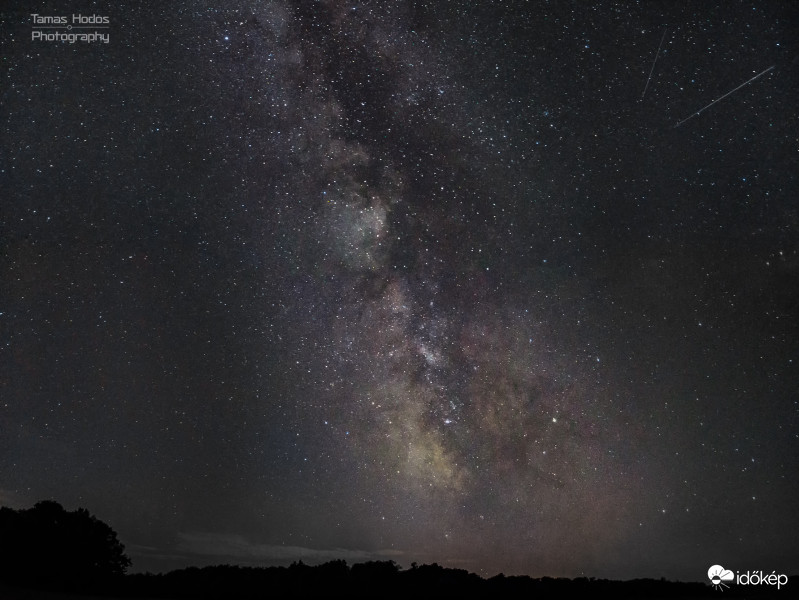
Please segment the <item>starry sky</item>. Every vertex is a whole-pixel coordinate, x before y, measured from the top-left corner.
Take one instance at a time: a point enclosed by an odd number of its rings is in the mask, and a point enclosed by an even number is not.
[[[376,560],[443,564],[479,573],[705,580],[708,566],[796,573],[799,556],[799,205],[797,199],[799,8],[794,2],[422,2],[266,1],[130,3],[75,1],[5,4],[0,13],[0,504],[20,508],[51,497],[70,510],[83,506],[116,529],[138,571],[224,563],[263,565]],[[109,42],[33,40],[33,15],[107,15],[106,33]]]

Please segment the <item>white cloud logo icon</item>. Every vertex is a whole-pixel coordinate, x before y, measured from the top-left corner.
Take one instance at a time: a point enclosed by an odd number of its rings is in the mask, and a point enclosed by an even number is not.
[[[714,588],[719,589],[730,587],[725,582],[733,581],[734,575],[732,571],[725,569],[720,565],[712,565],[708,571],[708,576]]]

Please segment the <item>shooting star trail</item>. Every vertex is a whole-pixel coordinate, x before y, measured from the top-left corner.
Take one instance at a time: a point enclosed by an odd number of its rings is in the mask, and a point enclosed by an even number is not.
[[[758,74],[719,98],[689,116],[676,124],[674,128],[678,127],[685,122],[698,115],[709,107],[722,100],[733,93],[738,90],[772,70],[776,66],[772,64],[772,66]]]
[[[654,70],[655,66],[657,60],[664,40],[668,29],[664,29],[664,33],[663,34],[660,42],[654,59],[652,65],[651,69],[642,94],[640,101],[643,101],[646,92]]]

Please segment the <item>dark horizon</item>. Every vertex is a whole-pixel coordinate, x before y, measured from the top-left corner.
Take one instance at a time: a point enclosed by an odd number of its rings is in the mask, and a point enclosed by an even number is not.
[[[70,510],[84,506],[117,531],[138,570],[161,571],[196,564],[353,560],[435,563],[479,574],[706,581],[709,567],[794,573],[799,560],[799,238],[798,177],[799,4],[787,1],[609,3],[509,2],[184,1],[148,8],[95,0],[46,1],[0,9],[3,53],[0,103],[0,505],[23,508],[50,497]]]
[[[597,594],[617,598],[711,598],[724,591],[733,597],[771,597],[799,584],[799,576],[770,573],[735,573],[718,565],[709,568],[707,581],[685,582],[651,578],[639,578],[623,581],[589,577],[565,578],[517,576],[500,573],[491,577],[482,577],[465,569],[413,562],[407,569],[393,560],[357,560],[349,563],[341,557],[314,565],[295,560],[289,566],[244,566],[232,561],[205,567],[195,565],[162,573],[130,573],[131,560],[113,528],[83,508],[70,511],[54,500],[44,500],[27,509],[0,508],[0,593],[4,598],[32,600],[41,597],[50,600],[69,593],[71,598],[114,598],[261,598],[265,592],[294,597],[341,595],[348,597],[374,596],[403,598],[416,593],[435,594],[439,597],[517,597]]]

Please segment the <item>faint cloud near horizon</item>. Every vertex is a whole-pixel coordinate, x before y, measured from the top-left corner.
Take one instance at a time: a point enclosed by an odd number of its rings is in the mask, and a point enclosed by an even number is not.
[[[20,500],[18,495],[11,491],[3,489],[0,489],[0,506],[4,506],[15,510],[19,510],[26,507],[26,503]]]
[[[295,546],[286,546],[255,543],[238,534],[222,534],[202,532],[179,533],[177,550],[189,554],[227,558],[245,559],[249,561],[272,561],[280,563],[299,560],[310,563],[318,563],[342,559],[348,561],[390,560],[399,558],[405,555],[404,551],[390,549],[373,551],[354,550],[338,548],[326,549],[318,549]]]

